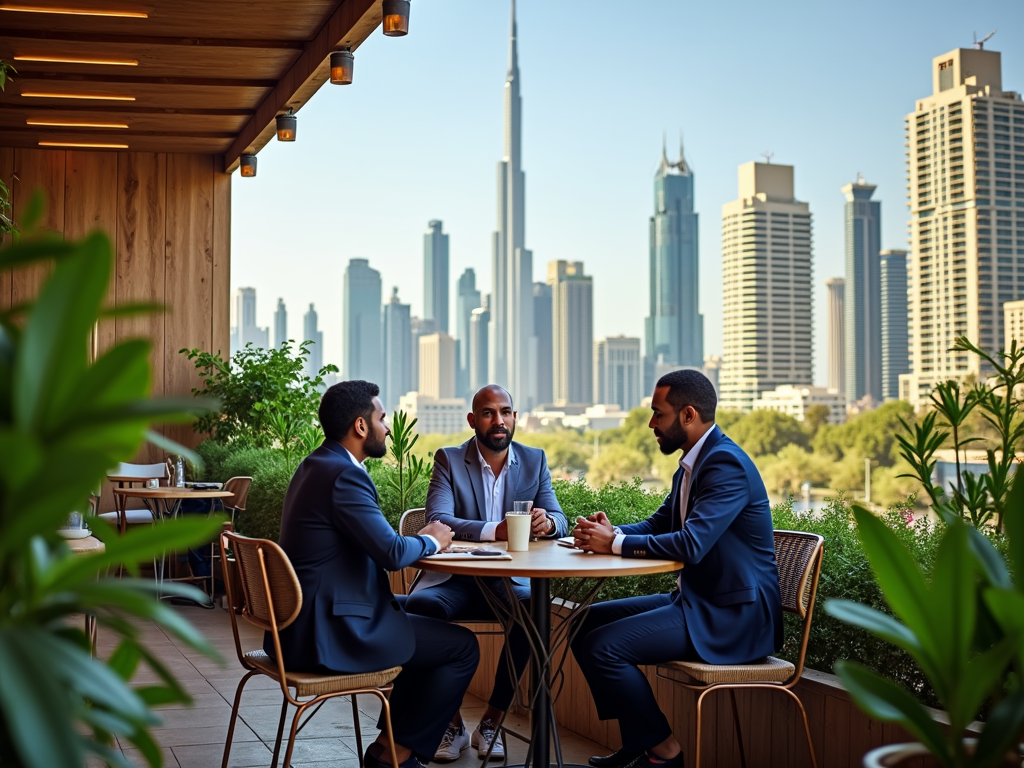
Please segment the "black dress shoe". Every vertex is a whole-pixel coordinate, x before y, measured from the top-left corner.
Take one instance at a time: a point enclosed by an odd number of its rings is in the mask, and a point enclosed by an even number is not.
[[[621,748],[608,756],[593,756],[589,758],[588,763],[595,768],[622,768],[639,756],[644,754],[644,750],[636,751],[628,750]]]
[[[655,763],[650,760],[646,751],[642,751],[621,768],[684,768],[684,758],[682,752],[670,759],[660,759]]]

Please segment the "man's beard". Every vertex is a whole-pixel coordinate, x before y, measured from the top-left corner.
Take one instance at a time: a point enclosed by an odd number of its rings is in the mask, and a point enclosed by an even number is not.
[[[368,435],[364,442],[363,449],[368,457],[376,459],[383,458],[387,452],[386,439],[377,439],[376,435]]]
[[[498,452],[506,450],[512,441],[514,434],[514,425],[510,430],[506,428],[493,428],[486,434],[482,434],[478,429],[476,432],[477,437],[480,442],[491,451]]]
[[[670,455],[683,447],[686,441],[686,434],[679,423],[675,421],[670,429],[666,433],[656,429],[654,430],[655,436],[661,438],[659,441],[659,448],[664,455]]]

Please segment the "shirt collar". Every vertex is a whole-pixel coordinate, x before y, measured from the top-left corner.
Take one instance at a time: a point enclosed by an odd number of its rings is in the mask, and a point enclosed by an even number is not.
[[[510,443],[508,450],[507,459],[502,469],[503,473],[512,464],[519,464],[512,444]],[[479,449],[479,443],[477,442],[475,446],[478,456],[480,462],[481,468],[485,468],[493,473],[493,471],[482,455]]]
[[[368,472],[364,464],[358,461],[354,455],[346,447],[342,446],[348,455],[355,464],[363,470]]]
[[[684,469],[685,472],[690,473],[695,465],[705,441],[715,428],[714,423],[712,425],[695,444],[695,445],[680,458],[679,463],[680,467]]]

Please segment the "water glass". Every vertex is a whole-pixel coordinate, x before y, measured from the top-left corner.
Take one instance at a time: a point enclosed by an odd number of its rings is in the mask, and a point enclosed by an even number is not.
[[[531,514],[534,501],[513,501],[513,511],[517,514]]]

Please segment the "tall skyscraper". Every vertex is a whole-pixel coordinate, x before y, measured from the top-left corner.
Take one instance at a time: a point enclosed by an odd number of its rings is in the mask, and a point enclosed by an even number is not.
[[[287,318],[287,310],[282,298],[279,298],[274,316],[274,343],[276,347],[280,347],[285,341],[288,341]]]
[[[548,404],[553,402],[553,343],[552,286],[536,281],[533,286],[534,316],[534,334],[536,341],[536,351],[535,372],[537,385],[535,405]]]
[[[644,394],[641,381],[642,371],[640,339],[620,336],[597,340],[594,346],[594,394],[595,402],[601,404],[616,404],[623,410],[627,411],[639,406]]]
[[[584,275],[583,262],[549,261],[547,282],[552,288],[553,388],[553,403],[560,404],[593,404],[593,292],[592,277]]]
[[[318,315],[311,302],[308,312],[303,317],[303,340],[313,342],[308,348],[309,353],[306,359],[305,374],[311,378],[315,378],[323,366],[323,334],[318,328]]]
[[[720,383],[722,408],[749,411],[762,392],[787,384],[809,387],[812,383],[813,319],[811,308],[811,215],[807,204],[794,199],[793,166],[750,162],[739,167],[739,199],[723,205],[723,354]]]
[[[259,328],[256,323],[256,289],[249,287],[237,288],[235,295],[235,311],[236,325],[231,332],[230,346],[232,355],[249,344],[264,349],[269,347],[269,328]]]
[[[493,236],[489,379],[509,389],[522,411],[531,408],[536,397],[532,363],[536,353],[535,344],[531,342],[533,329],[533,272],[532,253],[525,248],[525,177],[521,162],[521,103],[516,33],[515,0],[512,0],[508,71],[504,88],[504,155],[497,168],[497,230]]]
[[[343,309],[344,313],[343,358],[342,374],[345,379],[361,379],[376,383],[380,382],[383,371],[382,332],[381,327],[381,277],[378,271],[370,267],[367,259],[351,259],[345,271]]]
[[[664,144],[660,164],[654,179],[655,214],[650,218],[649,291],[649,312],[645,328],[645,356],[655,364],[700,367],[703,361],[703,318],[699,311],[698,215],[694,210],[694,176],[685,159],[681,141],[679,159],[675,162],[669,162]],[[653,389],[654,381],[645,382],[646,389]]]
[[[881,335],[882,401],[899,400],[899,376],[909,372],[907,270],[907,250],[882,250],[880,254]]]
[[[1009,352],[1015,340],[1019,349],[1024,347],[1024,300],[1003,303],[1004,319],[1004,340],[1003,349]]]
[[[449,326],[449,236],[442,233],[442,221],[432,219],[428,224],[428,230],[424,235],[424,319],[432,321],[437,330],[447,333]]]
[[[857,181],[841,188],[845,198],[845,254],[846,276],[845,299],[845,370],[846,382],[844,390],[848,402],[857,402],[867,396],[877,403],[882,401],[881,291],[879,258],[881,237],[881,207],[879,202],[870,200],[876,186],[865,182],[859,174]]]
[[[486,307],[489,303],[485,298],[484,305],[472,311],[469,335],[469,392],[473,393],[490,382],[488,366],[489,358],[488,350],[489,340],[490,310]]]
[[[467,396],[470,385],[469,367],[470,349],[469,341],[470,325],[473,310],[481,306],[481,293],[476,287],[475,271],[471,268],[467,268],[459,278],[457,282],[456,297],[456,330],[458,362],[457,389],[459,396]]]
[[[455,397],[455,341],[446,333],[440,332],[421,336],[419,340],[419,384],[418,391],[421,396],[442,399]]]
[[[987,350],[997,350],[1003,338],[1003,303],[1024,298],[1024,206],[1022,182],[1010,177],[1024,168],[1024,136],[1011,126],[1024,122],[1024,106],[1018,93],[1003,90],[1000,53],[988,50],[958,49],[932,59],[933,94],[917,101],[905,124],[911,245],[908,263],[911,372],[900,377],[900,396],[916,405],[926,403],[934,383],[971,374],[981,377],[989,373],[978,356],[952,350],[956,338],[964,335]]]
[[[381,398],[385,410],[391,413],[397,409],[400,397],[413,390],[411,365],[413,361],[410,305],[400,303],[397,286],[383,309],[383,321],[384,363]]]
[[[835,277],[825,281],[828,293],[827,300],[827,338],[828,350],[827,388],[843,394],[845,390],[846,377],[845,370],[845,287],[846,283],[844,278]]]

